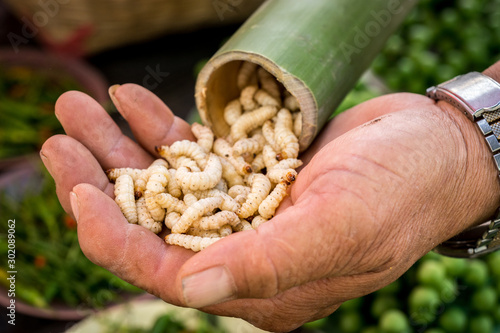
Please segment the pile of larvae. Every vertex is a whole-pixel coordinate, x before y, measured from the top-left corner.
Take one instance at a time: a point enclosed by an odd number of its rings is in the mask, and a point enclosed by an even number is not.
[[[298,159],[299,149],[298,139],[302,126],[301,113],[296,99],[283,88],[274,77],[261,67],[249,62],[242,62],[236,81],[241,95],[228,103],[224,110],[224,119],[230,127],[230,133],[225,137],[215,138],[211,129],[195,122],[191,129],[197,141],[181,140],[169,145],[157,146],[156,150],[162,158],[155,160],[148,169],[116,168],[107,171],[108,178],[115,183],[115,200],[129,223],[139,224],[157,234],[165,227],[170,230],[165,239],[166,243],[181,246],[194,251],[199,251],[234,232],[256,229],[272,217],[298,175],[296,169],[303,163]]]

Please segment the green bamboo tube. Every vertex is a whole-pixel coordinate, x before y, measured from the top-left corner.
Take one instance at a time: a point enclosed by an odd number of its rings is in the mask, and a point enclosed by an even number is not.
[[[333,112],[380,51],[387,39],[399,25],[416,0],[371,0],[367,1],[339,0],[268,0],[256,11],[208,62],[201,71],[198,77],[195,89],[196,102],[203,123],[211,127],[217,136],[226,136],[230,130],[223,117],[223,111],[226,104],[240,95],[236,83],[237,74],[242,61],[249,61],[260,65],[277,78],[290,93],[296,97],[300,105],[303,119],[302,135],[299,139],[301,151],[308,147]]]

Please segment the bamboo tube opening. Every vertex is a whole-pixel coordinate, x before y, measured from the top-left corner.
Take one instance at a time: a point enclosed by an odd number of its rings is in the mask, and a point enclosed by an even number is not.
[[[302,131],[299,139],[300,151],[305,150],[311,143],[318,131],[317,122],[317,116],[318,112],[317,105],[312,93],[304,83],[268,59],[256,54],[234,51],[220,54],[211,59],[204,67],[198,77],[195,89],[195,97],[198,109],[203,123],[211,128],[217,137],[223,137],[229,134],[230,128],[223,118],[224,109],[228,102],[237,98],[240,94],[237,84],[237,75],[242,62],[247,61],[257,64],[273,75],[282,86],[286,90],[297,99],[302,115]]]

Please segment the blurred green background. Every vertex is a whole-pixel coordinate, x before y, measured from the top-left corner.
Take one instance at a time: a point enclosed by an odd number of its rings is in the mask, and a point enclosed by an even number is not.
[[[475,260],[450,259],[430,252],[396,282],[373,294],[346,302],[337,312],[326,318],[306,324],[296,332],[389,333],[440,333],[445,332],[500,333],[500,252]],[[364,101],[387,92],[406,91],[423,94],[428,87],[468,71],[482,71],[500,58],[500,0],[421,0],[414,8],[401,27],[390,39],[367,73],[345,98],[337,113]],[[16,229],[19,253],[17,263],[24,274],[19,275],[19,299],[36,307],[49,308],[55,303],[70,307],[101,309],[112,303],[122,301],[124,296],[141,292],[87,261],[79,249],[74,224],[58,204],[53,183],[38,162],[30,158],[29,184],[20,186],[1,181],[0,206],[2,221],[14,215],[20,222]],[[163,40],[134,45],[89,56],[83,60],[99,69],[111,84],[126,82],[143,83],[148,69],[160,64],[169,75],[152,90],[183,117],[191,120],[195,118],[194,100],[192,96],[196,74],[206,60],[239,25],[230,25],[201,33],[180,33]],[[0,64],[0,174],[3,178],[13,170],[11,162],[13,158],[37,152],[46,137],[63,131],[53,113],[54,103],[60,93],[70,89],[85,90],[78,82],[66,77],[53,78],[50,73],[35,72],[23,67],[5,67]],[[124,327],[111,322],[109,332],[187,332],[185,326],[166,313],[147,329]],[[203,315],[198,332],[219,332],[217,317]],[[0,277],[3,282],[6,269],[6,236],[0,239]],[[0,224],[0,235],[5,236],[7,224]],[[115,120],[127,129],[118,115]],[[193,37],[194,43],[185,43]]]

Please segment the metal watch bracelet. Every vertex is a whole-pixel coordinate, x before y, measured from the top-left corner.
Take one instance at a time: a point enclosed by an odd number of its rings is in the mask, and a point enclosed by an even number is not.
[[[500,173],[500,84],[491,78],[478,72],[472,72],[467,74],[458,76],[450,80],[427,89],[426,95],[435,100],[444,100],[461,110],[472,121],[476,123],[484,137],[493,155],[493,160]],[[500,207],[492,219],[477,226],[470,228],[436,247],[435,251],[446,256],[469,258],[478,257],[500,249]]]

